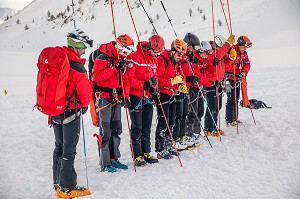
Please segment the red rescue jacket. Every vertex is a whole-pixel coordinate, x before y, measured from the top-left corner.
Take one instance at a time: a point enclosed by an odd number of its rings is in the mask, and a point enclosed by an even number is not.
[[[82,107],[88,107],[90,101],[92,96],[92,90],[90,84],[88,80],[87,73],[86,69],[84,68],[85,60],[86,59],[80,59],[76,53],[71,49],[64,46],[63,50],[67,55],[70,62],[70,69],[67,88],[67,96],[70,97],[75,89],[76,93],[72,96],[70,104],[70,109],[75,109],[75,95],[77,100],[80,100],[77,104],[77,108],[79,109]]]
[[[157,59],[149,54],[148,50],[146,50],[145,46],[149,43],[147,42],[140,42],[137,46],[137,51],[134,52],[130,54],[126,57],[127,61],[127,65],[126,72],[127,75],[126,78],[129,82],[129,93],[130,95],[134,95],[142,99],[143,95],[143,86],[144,82],[148,80],[150,78],[155,77],[157,80]],[[145,92],[145,96],[144,97],[150,97],[149,90],[146,90]],[[127,90],[126,93],[128,93]]]
[[[183,73],[182,67],[182,63],[180,62],[176,63],[172,63],[170,55],[170,50],[163,50],[161,54],[157,59],[158,63],[157,74],[158,80],[158,84],[160,92],[168,95],[171,96],[173,95],[173,91],[178,91],[178,86],[180,85],[176,84],[172,86],[171,79],[178,75],[182,75],[184,82],[185,80],[185,76]],[[168,65],[166,67],[165,64],[165,60],[163,59],[166,59]]]
[[[216,57],[219,61],[219,65],[218,66],[214,66],[213,64],[213,60],[215,56],[214,53],[208,57],[208,66],[205,71],[204,69],[205,75],[209,81],[213,82],[217,80],[221,82],[224,78],[225,72],[225,67],[224,56],[228,56],[228,54],[227,53],[231,46],[227,41],[222,47],[216,50]]]
[[[115,66],[118,61],[123,57],[117,53],[117,51],[115,47],[115,43],[116,42],[112,41],[109,43],[100,45],[100,51],[106,55],[107,55],[108,59],[106,60],[97,58],[94,63],[92,74],[93,81],[95,82],[98,87],[112,90],[114,88],[119,90],[120,91],[119,96],[120,98],[122,93],[121,89],[122,87],[121,77],[121,73],[119,73]],[[101,91],[100,97],[103,98],[110,99],[110,96],[109,92]]]
[[[232,61],[229,57],[224,57],[225,65],[225,74],[229,80],[234,80],[234,75],[237,76],[242,72],[246,73],[245,74],[246,77],[251,67],[247,52],[241,53],[239,49],[238,45],[237,43],[234,47],[237,53],[237,55],[236,60]]]

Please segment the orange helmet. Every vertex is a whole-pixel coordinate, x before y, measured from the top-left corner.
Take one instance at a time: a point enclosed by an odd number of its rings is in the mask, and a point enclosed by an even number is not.
[[[151,36],[148,40],[149,40],[149,49],[153,49],[155,52],[156,53],[160,53],[163,49],[165,45],[164,39],[159,35],[155,35]]]
[[[171,45],[171,48],[176,50],[177,51],[181,53],[184,53],[185,54],[187,50],[187,44],[182,40],[178,38],[174,40]]]
[[[121,49],[125,52],[129,53],[133,51],[134,43],[133,39],[127,34],[123,34],[119,36],[116,41],[117,41],[117,42],[120,46],[117,47]]]

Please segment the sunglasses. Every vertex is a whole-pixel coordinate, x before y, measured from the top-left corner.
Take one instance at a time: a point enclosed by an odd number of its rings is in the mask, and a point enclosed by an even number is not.
[[[117,49],[121,51],[125,54],[129,54],[129,53],[133,52],[133,50],[134,46],[132,45],[126,46],[122,46],[120,43],[116,42],[117,44]]]
[[[252,42],[248,42],[244,45],[248,48],[252,47]]]
[[[196,51],[200,50],[200,45],[193,45],[194,50],[196,50]]]

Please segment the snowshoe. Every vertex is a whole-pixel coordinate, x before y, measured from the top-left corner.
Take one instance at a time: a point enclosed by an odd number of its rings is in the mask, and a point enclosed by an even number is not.
[[[146,165],[147,163],[143,157],[142,156],[138,156],[140,157],[135,158],[135,166],[142,167]]]
[[[117,158],[116,160],[112,160],[111,163],[112,167],[119,169],[127,170],[128,168],[128,166],[124,164],[122,164]]]
[[[188,147],[184,142],[183,140],[180,140],[176,142],[176,147],[178,151],[182,151],[187,149]]]
[[[183,140],[184,142],[187,146],[188,147],[190,147],[194,146],[195,143],[192,137],[193,136],[184,136]]]
[[[177,151],[177,153],[176,152],[175,148],[172,147],[168,151],[170,155],[172,155],[172,156],[177,156],[180,155],[179,152]],[[178,154],[177,153],[178,153]]]
[[[144,153],[144,159],[146,162],[150,164],[157,163],[159,162],[158,159],[153,156],[152,156],[148,153]]]
[[[112,173],[117,172],[117,168],[114,167],[110,165],[108,166],[103,166],[103,169],[102,167],[101,172],[108,172]]]
[[[196,144],[192,147],[190,147],[186,150],[191,151],[192,151],[197,148],[201,146],[201,144],[199,143],[197,144]]]
[[[90,190],[85,188],[85,187],[76,186],[75,188],[71,189],[62,188],[62,189],[60,188],[56,189],[56,193],[57,197],[64,199],[67,199],[81,197],[89,195],[91,195],[91,194]]]
[[[170,151],[165,150],[164,151],[158,152],[157,153],[157,158],[160,159],[171,159],[173,156],[168,152]]]

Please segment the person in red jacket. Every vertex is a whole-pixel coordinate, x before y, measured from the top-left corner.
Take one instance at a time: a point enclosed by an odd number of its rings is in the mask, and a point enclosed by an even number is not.
[[[170,133],[168,130],[167,125],[169,126],[172,131],[175,121],[175,95],[177,95],[181,92],[187,93],[188,90],[185,84],[185,77],[182,70],[181,63],[182,59],[186,52],[187,46],[185,42],[180,39],[175,39],[171,45],[171,50],[164,50],[158,58],[158,67],[157,72],[158,82],[158,86],[160,93],[160,102],[157,106],[158,121],[156,131],[156,138],[155,149],[157,153],[158,158],[170,159],[172,156],[177,154],[174,148],[173,149]],[[168,122],[166,124],[165,118]]]
[[[158,35],[153,35],[146,41],[139,42],[136,51],[127,56],[127,65],[126,72],[130,87],[130,108],[129,106],[131,121],[131,132],[135,163],[136,166],[143,166],[147,163],[151,164],[154,163],[158,163],[158,159],[150,155],[151,150],[150,146],[151,144],[150,140],[151,128],[153,113],[153,101],[152,96],[158,94],[157,87],[157,63],[156,56],[164,49],[164,39]]]
[[[119,146],[121,141],[120,134],[122,133],[121,112],[121,102],[123,98],[123,91],[122,89],[126,87],[123,82],[126,60],[125,58],[128,52],[133,51],[134,41],[129,35],[125,34],[118,37],[116,41],[112,41],[105,44],[101,44],[99,49],[102,53],[96,58],[92,72],[92,78],[94,83],[95,101],[95,105],[97,108],[106,107],[98,112],[99,126],[100,126],[99,131],[102,138],[102,171],[105,172],[115,172],[119,169],[128,169],[127,165],[121,163],[119,159],[121,156]]]
[[[211,86],[212,83],[207,80],[202,72],[207,68],[207,61],[208,57],[212,54],[212,49],[208,42],[204,41],[200,41],[200,48],[194,52],[193,57],[191,57],[193,61],[192,68],[188,68],[188,72],[197,76],[198,80],[195,84],[192,84],[189,90],[189,94],[190,100],[189,110],[186,123],[187,129],[186,136],[185,140],[187,144],[198,144],[199,141],[198,136],[201,131],[201,120],[204,114],[204,97],[202,89],[203,86]]]
[[[225,75],[227,80],[225,83],[225,89],[227,94],[226,113],[226,117],[225,117],[227,125],[236,126],[238,123],[238,103],[240,96],[240,82],[243,77],[247,76],[251,66],[246,49],[251,47],[252,43],[247,36],[240,36],[237,41],[237,44],[231,49],[229,57],[225,59]]]
[[[67,56],[70,62],[70,69],[67,87],[67,95],[69,99],[69,104],[66,108],[63,114],[57,116],[53,116],[51,122],[53,127],[55,138],[55,148],[53,154],[53,177],[55,189],[59,189],[63,192],[67,194],[74,190],[84,190],[85,188],[77,186],[77,175],[74,167],[74,163],[76,152],[76,147],[79,139],[81,123],[81,115],[86,113],[92,94],[92,90],[88,81],[86,68],[84,68],[85,60],[80,58],[85,52],[85,49],[92,46],[92,40],[89,39],[88,35],[81,30],[77,29],[68,34],[67,39],[68,43],[68,47],[64,46],[63,50]]]
[[[210,43],[215,51],[208,59],[208,64],[211,67],[207,67],[204,71],[204,74],[208,80],[208,81],[213,82],[213,86],[205,86],[204,89],[206,96],[207,106],[205,114],[204,128],[208,136],[212,136],[217,137],[224,134],[224,132],[218,128],[218,118],[219,112],[222,107],[222,88],[219,83],[222,82],[224,78],[225,70],[224,56],[228,56],[227,52],[235,41],[235,35],[230,35],[226,41],[225,37],[222,35],[216,35],[215,39],[216,43],[210,41]]]

